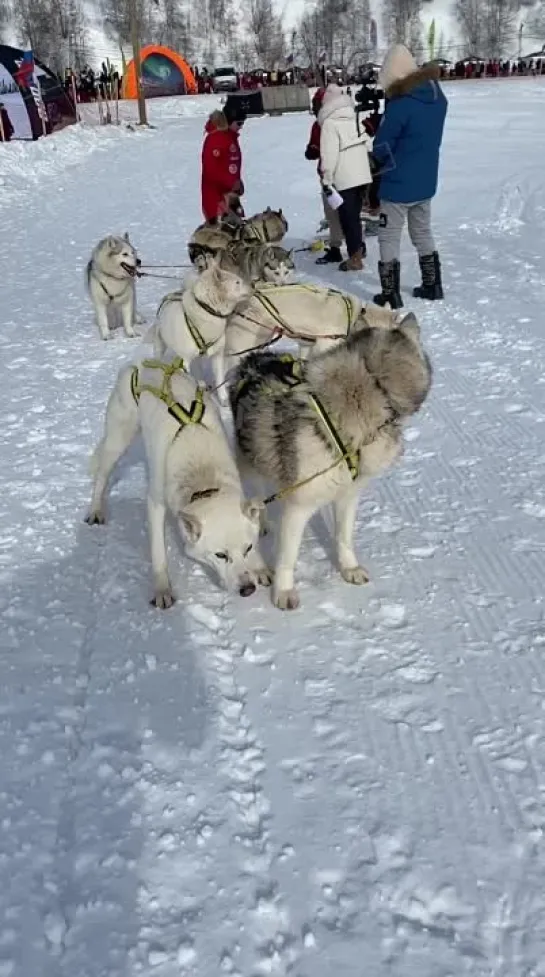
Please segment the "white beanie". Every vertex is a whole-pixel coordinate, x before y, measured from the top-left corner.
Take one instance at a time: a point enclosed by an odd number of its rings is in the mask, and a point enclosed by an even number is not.
[[[407,47],[403,44],[395,44],[390,49],[386,55],[378,77],[378,83],[381,89],[386,91],[396,82],[405,78],[417,70],[417,65],[415,60]]]

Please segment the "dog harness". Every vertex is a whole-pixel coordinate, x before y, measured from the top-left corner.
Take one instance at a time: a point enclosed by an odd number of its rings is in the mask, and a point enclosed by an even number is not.
[[[132,371],[130,381],[131,392],[136,403],[138,404],[141,394],[147,392],[152,394],[166,405],[169,413],[179,424],[179,430],[176,436],[188,425],[201,423],[205,413],[205,407],[202,388],[198,388],[189,409],[185,409],[174,397],[171,386],[171,377],[178,372],[187,372],[183,360],[178,357],[169,364],[164,363],[159,360],[147,359],[141,362],[142,367],[161,371],[163,375],[163,384],[159,387],[148,384],[140,384],[139,379],[139,369],[136,365]]]
[[[345,307],[347,319],[347,335],[349,335],[358,315],[351,296],[335,289],[330,288],[326,290],[308,283],[292,283],[279,285],[269,282],[260,282],[253,293],[261,305],[280,326],[285,326],[285,323],[271,298],[265,293],[278,291],[278,289],[285,289],[293,292],[298,291],[319,294],[325,291],[328,297],[336,296],[341,299]]]
[[[207,343],[199,330],[186,311],[182,303],[182,308],[188,331],[200,355],[206,355],[209,349],[219,340],[215,339],[211,342]],[[177,301],[182,302],[184,292],[180,290],[168,294],[160,303],[157,313],[157,318],[163,307],[170,302]],[[213,317],[221,319],[225,318],[223,314],[219,313],[206,303],[193,296],[196,303],[202,310]]]
[[[315,412],[325,428],[328,435],[339,454],[339,462],[344,461],[353,480],[357,479],[359,475],[359,454],[348,450],[335,426],[319,397],[313,393],[306,390],[306,395]],[[283,354],[275,358],[281,369],[274,370],[276,378],[287,387],[286,393],[302,384],[305,380],[302,362],[289,354]],[[253,380],[247,377],[240,381],[235,390],[233,405],[233,412],[235,412],[237,403],[244,392]]]

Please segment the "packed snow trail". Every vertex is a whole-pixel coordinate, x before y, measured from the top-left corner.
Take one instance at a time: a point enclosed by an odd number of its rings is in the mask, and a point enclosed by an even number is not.
[[[155,132],[82,134],[75,166],[63,154],[76,132],[17,151],[18,166],[1,155],[0,208],[5,238],[1,261],[0,631],[2,682],[0,705],[0,977],[214,977],[222,973],[243,977],[362,977],[544,977],[545,692],[543,590],[545,551],[545,352],[543,326],[545,247],[543,82],[452,84],[440,189],[434,212],[448,301],[427,307],[408,298],[418,270],[407,244],[403,264],[404,295],[419,316],[436,375],[432,396],[409,430],[403,463],[361,498],[358,547],[373,579],[364,590],[344,585],[335,569],[324,521],[315,519],[298,566],[303,609],[290,615],[273,610],[265,591],[246,601],[222,593],[169,542],[177,605],[165,614],[152,610],[141,448],[133,449],[117,476],[105,528],[91,529],[82,522],[90,494],[87,460],[101,430],[104,406],[118,367],[142,350],[122,337],[100,342],[83,291],[83,270],[93,244],[108,232],[128,230],[147,263],[186,262],[186,238],[199,220],[199,163],[203,118],[163,118]],[[248,211],[281,204],[288,216],[292,244],[311,239],[321,215],[314,167],[302,157],[311,117],[250,120],[243,134]],[[368,266],[360,279],[327,271],[328,280],[370,297],[376,288],[376,240],[370,240]],[[158,298],[175,283],[150,280],[139,285],[139,309],[151,321]],[[48,163],[32,185],[24,176],[43,157]],[[315,273],[310,256],[299,256],[301,273]]]

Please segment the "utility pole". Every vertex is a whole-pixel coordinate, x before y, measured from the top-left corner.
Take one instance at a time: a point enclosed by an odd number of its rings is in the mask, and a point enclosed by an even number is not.
[[[137,0],[129,0],[129,10],[131,33],[131,40],[133,51],[133,57],[135,72],[139,117],[139,124],[143,126],[147,126],[146,102],[141,83],[140,25],[138,21]]]

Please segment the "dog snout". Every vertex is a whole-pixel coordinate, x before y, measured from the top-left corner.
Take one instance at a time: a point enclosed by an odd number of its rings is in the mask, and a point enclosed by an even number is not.
[[[248,597],[254,594],[256,590],[256,585],[251,581],[247,580],[242,582],[240,586],[239,591],[240,596],[244,597]]]
[[[136,261],[136,265],[137,267],[141,267],[142,263],[141,259],[137,258]]]

